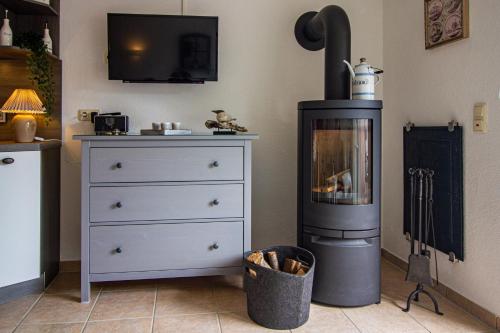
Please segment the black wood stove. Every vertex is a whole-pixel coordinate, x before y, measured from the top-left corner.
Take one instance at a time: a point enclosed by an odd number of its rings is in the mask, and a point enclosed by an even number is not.
[[[309,50],[325,49],[325,101],[303,101],[298,104],[299,117],[298,154],[299,167],[298,184],[298,244],[314,253],[317,261],[316,265],[312,299],[318,302],[340,306],[359,306],[380,302],[380,232],[381,116],[382,102],[375,100],[350,100],[350,74],[342,60],[350,61],[350,25],[346,14],[339,6],[329,6],[318,12],[309,12],[302,15],[296,23],[295,34],[300,45]]]

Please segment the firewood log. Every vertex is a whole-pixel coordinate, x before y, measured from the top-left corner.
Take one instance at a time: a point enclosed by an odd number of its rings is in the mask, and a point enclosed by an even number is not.
[[[271,269],[271,267],[264,258],[262,251],[256,251],[252,253],[247,257],[247,260],[257,265]]]
[[[280,271],[278,259],[278,255],[276,251],[271,251],[267,253],[268,260],[270,265],[272,269]]]
[[[296,275],[301,276],[305,275],[308,272],[309,268],[309,267],[303,264],[302,264],[300,268],[297,272]]]
[[[283,270],[284,271],[291,274],[296,274],[302,266],[300,262],[286,257]]]

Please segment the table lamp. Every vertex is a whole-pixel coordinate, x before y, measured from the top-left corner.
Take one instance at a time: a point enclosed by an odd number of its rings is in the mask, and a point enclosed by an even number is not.
[[[43,104],[36,93],[33,89],[16,89],[2,107],[0,111],[6,113],[15,113],[16,115],[13,119],[13,124],[15,131],[15,138],[16,142],[25,143],[33,141],[36,131],[37,123],[33,115],[34,114],[41,114],[45,113],[45,108]]]

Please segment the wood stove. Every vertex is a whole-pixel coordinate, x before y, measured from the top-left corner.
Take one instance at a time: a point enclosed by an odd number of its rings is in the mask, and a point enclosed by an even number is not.
[[[381,116],[382,102],[375,100],[349,100],[349,78],[343,59],[350,61],[350,27],[346,13],[339,6],[328,6],[318,13],[310,12],[301,16],[297,23],[295,33],[300,44],[309,50],[318,50],[322,44],[325,48],[325,100],[300,102],[298,106],[299,141],[298,146],[298,245],[312,251],[316,258],[316,265],[312,299],[318,302],[340,306],[358,306],[380,302],[380,196]]]

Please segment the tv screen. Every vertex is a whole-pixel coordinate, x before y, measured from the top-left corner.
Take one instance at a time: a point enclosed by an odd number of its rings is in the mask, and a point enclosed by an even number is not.
[[[201,83],[205,81],[217,81],[218,35],[218,17],[191,16],[122,14],[108,13],[108,47],[109,79],[130,82],[160,82],[183,83]]]

